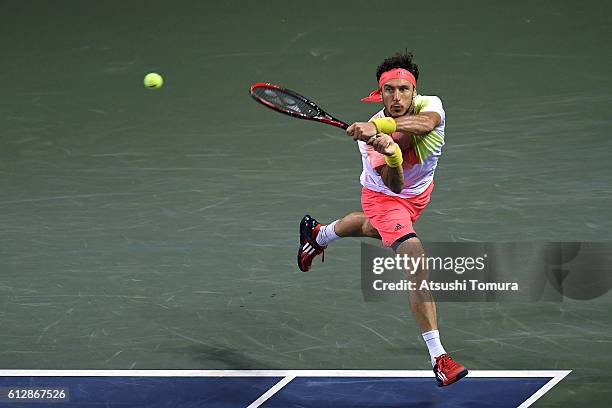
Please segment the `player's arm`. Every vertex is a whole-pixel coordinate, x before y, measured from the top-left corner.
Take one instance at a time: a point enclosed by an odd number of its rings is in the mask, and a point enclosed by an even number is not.
[[[370,138],[367,142],[367,144],[373,147],[376,151],[385,155],[387,164],[376,168],[385,185],[392,191],[398,195],[402,190],[404,185],[404,177],[402,165],[402,153],[400,148],[389,135],[380,133]]]
[[[395,117],[396,127],[396,131],[399,132],[417,135],[426,135],[436,128],[441,122],[441,116],[436,112],[431,112],[423,112],[416,115],[406,115],[396,118]]]
[[[384,165],[376,169],[378,172],[386,186],[393,192],[397,194],[401,193],[404,185],[404,176],[403,171],[401,166],[397,167],[389,167],[388,165]]]
[[[357,122],[353,124],[347,129],[347,133],[355,140],[361,140],[366,142],[372,137],[380,132],[385,133],[401,132],[406,134],[425,135],[431,132],[437,126],[441,123],[441,116],[436,112],[427,111],[414,115],[405,115],[394,119],[388,118],[382,118],[374,120],[371,122]],[[395,124],[389,124],[384,122],[390,119]],[[386,125],[390,125],[393,129],[387,129]],[[382,119],[384,123],[376,122]],[[384,126],[386,129],[379,129]]]

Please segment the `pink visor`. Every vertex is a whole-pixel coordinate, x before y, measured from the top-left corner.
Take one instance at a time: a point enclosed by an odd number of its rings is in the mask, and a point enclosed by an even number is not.
[[[393,79],[406,79],[416,87],[416,80],[413,74],[407,70],[402,68],[396,68],[384,72],[381,76],[379,82],[379,86],[377,90],[371,92],[369,96],[361,99],[361,101],[370,102],[382,102],[381,90],[382,86],[387,82]]]

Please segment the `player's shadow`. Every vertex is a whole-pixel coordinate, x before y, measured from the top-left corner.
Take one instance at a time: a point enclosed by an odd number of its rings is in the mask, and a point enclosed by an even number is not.
[[[277,367],[261,361],[247,355],[239,350],[223,347],[200,345],[195,345],[191,347],[192,353],[197,359],[205,363],[205,366],[211,366],[211,362],[220,362],[228,369],[244,370],[248,369],[267,370],[279,369]]]

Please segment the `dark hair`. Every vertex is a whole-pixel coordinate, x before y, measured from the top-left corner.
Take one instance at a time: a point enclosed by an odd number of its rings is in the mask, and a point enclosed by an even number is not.
[[[379,81],[382,74],[387,71],[396,68],[403,68],[407,70],[412,73],[417,81],[419,74],[418,66],[412,62],[413,54],[407,51],[403,54],[397,53],[392,57],[387,58],[377,67],[376,74],[377,82]]]

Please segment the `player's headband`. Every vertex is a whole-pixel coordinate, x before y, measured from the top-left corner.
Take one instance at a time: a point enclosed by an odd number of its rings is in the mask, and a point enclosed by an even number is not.
[[[396,68],[384,72],[381,76],[379,82],[379,86],[377,90],[371,92],[369,96],[361,99],[361,101],[370,102],[382,102],[381,90],[382,86],[387,82],[393,79],[406,79],[416,87],[416,79],[413,74],[409,71],[405,69],[401,68]]]

